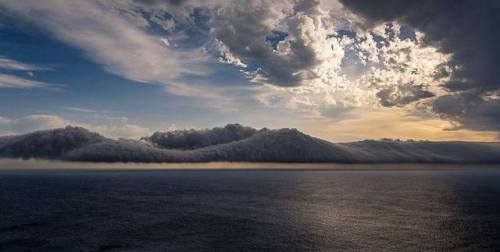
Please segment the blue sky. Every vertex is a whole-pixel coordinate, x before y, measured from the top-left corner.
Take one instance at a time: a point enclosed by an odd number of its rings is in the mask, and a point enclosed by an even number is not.
[[[160,130],[222,126],[228,123],[240,123],[255,127],[295,127],[307,133],[334,141],[347,141],[380,137],[476,140],[496,140],[496,127],[479,127],[462,118],[449,116],[448,111],[437,111],[433,101],[450,96],[449,90],[442,87],[452,80],[454,68],[458,70],[453,53],[423,42],[426,35],[424,31],[390,20],[369,27],[358,13],[352,12],[337,1],[173,1],[103,1],[95,0],[73,1],[15,1],[0,0],[0,134],[16,134],[34,130],[59,127],[69,124],[83,126],[112,137],[139,137]],[[438,79],[436,72],[449,72]]]
[[[56,114],[71,120],[93,123],[98,123],[102,120],[113,120],[126,118],[129,122],[152,128],[165,129],[172,127],[201,127],[213,125],[218,125],[218,121],[231,120],[232,116],[222,111],[208,107],[205,103],[190,97],[170,94],[160,85],[153,83],[143,83],[127,79],[107,71],[84,55],[81,50],[61,42],[35,27],[5,17],[0,28],[1,50],[0,54],[5,58],[33,65],[50,67],[50,70],[36,71],[6,71],[10,74],[53,85],[53,88],[22,89],[2,89],[0,93],[0,112],[2,116],[10,118],[18,118],[36,114]],[[216,66],[217,72],[207,77],[213,82],[220,86],[241,85],[248,82],[234,67],[226,65]],[[186,76],[185,80],[194,83],[206,81],[206,77]],[[102,123],[111,123],[107,121]]]

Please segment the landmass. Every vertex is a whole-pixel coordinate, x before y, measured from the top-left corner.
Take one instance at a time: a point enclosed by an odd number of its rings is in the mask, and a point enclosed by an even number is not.
[[[500,163],[500,142],[467,142],[453,141],[437,142],[425,141],[369,140],[347,143],[334,143],[310,136],[295,129],[256,129],[236,124],[230,124],[223,127],[200,130],[181,130],[155,133],[137,140],[125,139],[111,139],[81,127],[72,127],[34,132],[22,135],[0,137],[0,158],[15,159],[38,159],[85,162],[122,163],[190,163],[213,162],[258,162],[281,163]]]

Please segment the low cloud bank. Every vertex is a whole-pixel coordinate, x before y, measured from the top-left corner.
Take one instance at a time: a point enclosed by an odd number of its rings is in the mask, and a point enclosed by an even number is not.
[[[237,141],[253,136],[258,130],[249,127],[245,127],[238,124],[229,124],[222,128],[217,127],[212,129],[198,130],[181,130],[165,132],[156,132],[150,137],[143,138],[143,140],[148,141],[159,147],[170,149],[193,149],[200,148],[212,145],[221,144]]]
[[[238,125],[229,125],[223,128],[216,128],[209,130],[176,131],[156,134],[168,136],[158,140],[152,136],[139,141],[133,140],[114,140],[78,127],[41,131],[19,136],[0,137],[0,158],[31,158],[76,161],[109,162],[141,162],[148,163],[171,162],[209,162],[222,161],[245,162],[326,162],[349,163],[442,163],[500,163],[500,143],[446,142],[411,141],[365,141],[349,143],[332,143],[306,135],[295,129],[258,130]],[[187,142],[183,139],[193,139]]]

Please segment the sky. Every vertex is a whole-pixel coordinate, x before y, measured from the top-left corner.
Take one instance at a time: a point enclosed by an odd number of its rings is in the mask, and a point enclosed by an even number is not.
[[[260,128],[296,128],[308,134],[337,142],[385,138],[442,140],[497,141],[500,128],[500,40],[499,21],[500,0],[414,0],[402,1],[380,0],[124,0],[0,0],[0,136],[73,125],[81,126],[114,138],[138,138],[159,131],[190,128],[209,128],[234,123]]]

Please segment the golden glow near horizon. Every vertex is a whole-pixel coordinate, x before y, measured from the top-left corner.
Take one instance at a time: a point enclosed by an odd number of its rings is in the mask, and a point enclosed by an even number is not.
[[[343,120],[338,120],[325,118],[311,119],[310,121],[303,123],[300,127],[303,131],[332,142],[347,142],[368,139],[372,139],[377,140],[383,138],[388,138],[406,140],[410,139],[417,140],[446,141],[468,141],[493,142],[498,141],[498,134],[495,132],[490,132],[486,131],[480,132],[461,129],[450,130],[454,126],[448,121],[437,118],[432,118],[424,119],[412,116],[404,116],[401,111],[387,110],[379,110],[377,111],[365,111],[360,113],[354,118],[350,118]]]

